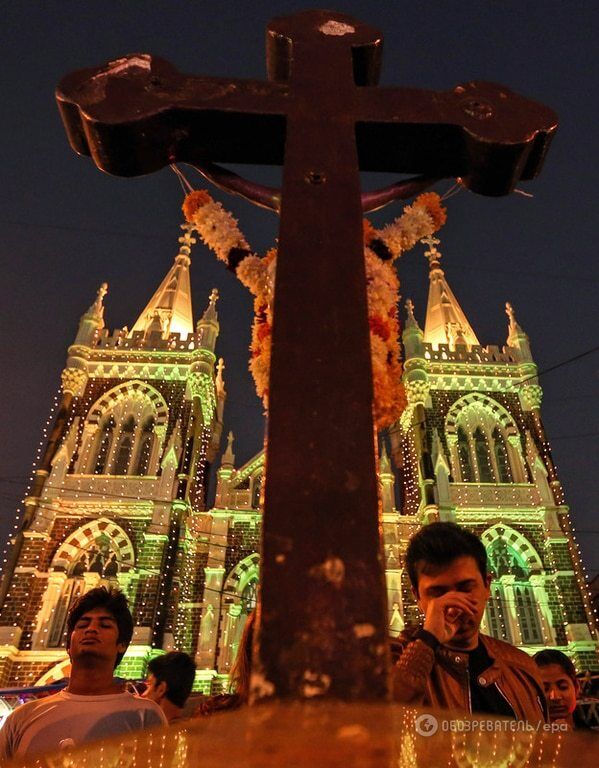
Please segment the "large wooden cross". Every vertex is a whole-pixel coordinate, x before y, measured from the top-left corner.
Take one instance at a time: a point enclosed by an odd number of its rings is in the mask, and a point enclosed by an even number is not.
[[[254,667],[257,696],[292,697],[384,698],[387,694],[387,618],[372,413],[373,397],[361,217],[360,170],[418,173],[430,177],[458,177],[474,191],[491,195],[508,194],[519,180],[536,175],[557,122],[553,111],[491,83],[465,83],[448,92],[376,87],[383,43],[378,31],[347,16],[327,11],[310,11],[271,21],[267,33],[268,81],[219,79],[181,74],[167,62],[148,55],[130,55],[102,67],[72,73],[61,82],[56,95],[71,144],[78,153],[90,154],[101,170],[126,176],[148,173],[178,160],[201,165],[218,162],[283,165],[268,421],[258,652]]]

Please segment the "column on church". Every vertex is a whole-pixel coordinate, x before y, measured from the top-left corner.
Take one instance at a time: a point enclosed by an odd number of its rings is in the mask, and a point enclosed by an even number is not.
[[[48,573],[46,588],[42,599],[42,603],[36,619],[36,627],[32,634],[31,646],[32,650],[39,650],[46,647],[55,609],[58,604],[65,583],[67,579],[67,574],[63,571],[52,571]]]
[[[507,574],[500,577],[500,582],[503,588],[504,604],[505,611],[504,612],[508,625],[508,634],[513,645],[522,645],[522,638],[519,621],[516,608],[516,599],[514,585],[516,576]]]
[[[222,592],[225,575],[225,558],[227,546],[229,523],[229,517],[222,517],[211,517],[211,526],[209,534],[209,547],[207,564],[205,568],[205,575],[204,592],[202,598],[202,612],[196,656],[196,663],[200,669],[216,669],[217,644],[221,619]]]
[[[521,438],[519,434],[509,434],[507,438],[506,444],[510,466],[512,471],[513,481],[516,483],[524,483],[528,482],[528,478],[526,477],[524,459],[522,452]]]
[[[552,624],[552,618],[549,603],[549,599],[545,588],[546,574],[530,574],[529,581],[532,587],[537,609],[537,613],[541,626],[544,644],[550,646],[556,646],[556,639]]]

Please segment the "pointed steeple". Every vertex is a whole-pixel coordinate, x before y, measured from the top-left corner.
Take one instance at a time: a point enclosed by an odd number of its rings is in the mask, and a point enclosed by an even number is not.
[[[381,474],[390,472],[390,462],[387,450],[386,441],[382,439],[382,445],[381,449],[379,465],[379,469]]]
[[[404,328],[415,328],[420,330],[419,326],[414,314],[414,305],[412,299],[408,298],[405,303],[405,306],[407,313],[405,325]]]
[[[98,289],[95,300],[85,313],[80,320],[78,331],[75,341],[75,344],[89,345],[93,342],[96,332],[104,327],[104,307],[103,300],[108,291],[108,284],[104,281]]]
[[[192,224],[183,224],[184,235],[179,238],[180,248],[173,265],[140,315],[131,330],[130,334],[139,331],[145,332],[160,331],[165,339],[172,333],[180,333],[182,338],[194,332],[189,271],[191,246],[197,241],[192,236]]]
[[[507,344],[511,348],[520,350],[521,361],[532,361],[532,356],[529,339],[526,333],[517,322],[514,309],[510,302],[506,302],[505,306],[505,310],[509,320]]]
[[[233,450],[234,435],[231,430],[228,435],[227,442],[227,446],[222,456],[221,461],[221,468],[233,468],[235,463],[235,456]]]
[[[218,290],[213,288],[210,295],[208,305],[197,325],[196,331],[199,336],[199,343],[204,348],[214,352],[215,346],[219,331],[218,315],[216,309],[216,303],[219,297]]]
[[[437,345],[441,343],[446,343],[453,347],[457,344],[464,344],[470,346],[480,344],[456,298],[448,284],[440,264],[441,254],[436,247],[440,241],[433,237],[423,238],[423,242],[429,246],[425,254],[429,261],[430,269],[430,282],[424,336],[424,341]]]
[[[209,303],[202,317],[201,321],[202,323],[213,322],[218,322],[218,316],[216,310],[216,302],[219,297],[218,290],[215,288],[213,288],[209,297]]]
[[[382,508],[384,514],[393,513],[395,504],[395,495],[394,486],[395,480],[387,450],[386,441],[383,437],[381,447],[379,462],[379,478]]]

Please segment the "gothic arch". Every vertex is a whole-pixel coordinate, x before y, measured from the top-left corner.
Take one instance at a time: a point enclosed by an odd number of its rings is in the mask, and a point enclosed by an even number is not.
[[[481,393],[474,392],[463,396],[456,401],[451,407],[446,417],[445,424],[445,430],[447,434],[456,434],[460,417],[466,409],[475,408],[481,408],[492,417],[495,422],[499,424],[508,435],[513,434],[518,434],[518,429],[513,418],[505,408],[497,401]]]
[[[221,627],[219,635],[217,667],[220,673],[229,673],[236,657],[243,630],[250,607],[247,602],[255,598],[255,590],[259,576],[259,563],[260,557],[257,553],[253,553],[242,560],[234,567],[225,581],[221,598]]]
[[[168,422],[168,408],[163,396],[153,387],[145,382],[133,379],[121,383],[102,395],[91,407],[86,417],[77,472],[93,474],[138,475],[157,474]]]
[[[258,553],[254,553],[246,557],[237,564],[230,573],[225,582],[223,590],[223,596],[239,601],[244,590],[250,581],[254,578],[258,578],[260,557]]]
[[[153,387],[145,382],[137,380],[131,380],[120,384],[102,395],[89,411],[86,422],[97,425],[104,414],[111,412],[114,408],[124,400],[137,399],[143,398],[148,400],[152,407],[158,425],[166,424],[168,417],[168,407],[162,395]]]
[[[458,399],[451,407],[445,419],[445,432],[449,446],[453,476],[463,483],[499,483],[526,482],[527,478],[518,427],[508,410],[493,398],[479,392],[471,392]]]
[[[543,564],[538,553],[525,536],[509,526],[504,524],[496,524],[488,529],[482,534],[481,539],[487,550],[499,539],[503,539],[517,554],[530,570],[539,571],[543,571]]]
[[[133,567],[135,563],[135,552],[131,541],[123,529],[108,518],[102,517],[97,520],[89,521],[73,532],[67,538],[59,547],[52,560],[51,569],[67,571],[77,559],[83,551],[91,548],[100,536],[105,536],[109,538],[119,557],[119,562]]]
[[[553,639],[550,623],[550,619],[547,615],[547,598],[540,575],[543,571],[542,561],[538,553],[525,536],[507,525],[496,524],[482,534],[481,540],[493,558],[492,570],[494,575],[491,585],[491,594],[485,611],[486,621],[491,634],[514,644],[536,646],[551,643]]]

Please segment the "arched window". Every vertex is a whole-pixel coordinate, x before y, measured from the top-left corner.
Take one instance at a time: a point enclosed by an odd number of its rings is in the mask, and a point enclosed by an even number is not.
[[[155,423],[153,417],[150,417],[143,426],[141,433],[137,464],[134,474],[139,476],[147,474],[153,445],[154,427]]]
[[[49,587],[44,598],[44,611],[48,617],[47,624],[41,633],[42,646],[55,648],[64,646],[66,638],[66,623],[69,610],[77,598],[93,586],[119,586],[119,574],[129,572],[135,565],[135,555],[132,544],[124,530],[105,517],[92,521],[88,521],[80,528],[75,531],[61,544],[53,558],[50,570],[65,574],[65,579],[57,599],[53,587]]]
[[[506,534],[508,540],[502,535],[487,546],[489,569],[493,575],[493,582],[491,588],[491,596],[486,611],[489,628],[494,637],[511,641],[508,616],[509,612],[508,603],[512,603],[512,617],[514,612],[521,638],[521,643],[529,645],[540,644],[544,642],[539,616],[539,607],[529,578],[531,569],[526,556],[517,545],[518,541],[513,532]],[[503,625],[503,634],[499,633],[500,625]]]
[[[112,442],[115,425],[114,420],[112,416],[105,420],[100,432],[93,472],[96,474],[105,474],[106,470],[107,462]]]
[[[480,482],[486,483],[490,483],[494,481],[488,445],[486,437],[481,427],[477,427],[473,434],[474,446],[479,475]]]
[[[115,456],[113,474],[118,475],[123,475],[127,474],[132,452],[134,434],[135,430],[135,422],[133,416],[130,416],[124,423],[121,430],[121,434]]]
[[[516,602],[516,612],[518,617],[523,643],[530,644],[539,644],[544,642],[539,622],[534,594],[531,586],[527,584],[516,584],[514,591]]]
[[[486,608],[487,622],[491,636],[511,643],[511,639],[505,615],[505,600],[502,585],[495,584],[491,586],[490,595]]]
[[[525,482],[525,471],[521,447],[514,438],[519,435],[518,426],[512,416],[500,402],[480,393],[471,393],[458,399],[450,408],[445,419],[445,433],[448,438],[453,474],[464,482],[509,484],[515,482]]]
[[[460,466],[460,470],[462,482],[467,483],[475,482],[474,472],[472,467],[469,443],[467,434],[462,427],[458,427],[457,433],[458,439],[458,450]]]
[[[503,434],[496,426],[492,434],[495,458],[498,476],[498,482],[503,483],[512,483],[512,474],[508,455]]]
[[[78,597],[82,595],[84,591],[84,578],[75,577],[67,580],[63,588],[59,599],[54,610],[52,624],[48,635],[47,646],[52,648],[61,647],[66,644],[66,640],[67,618],[69,610]]]
[[[242,610],[246,615],[252,612],[256,606],[258,579],[254,578],[248,582],[243,591],[241,597]]]

